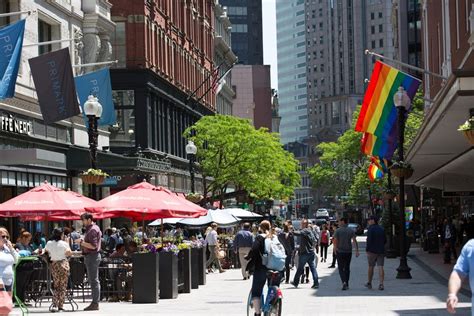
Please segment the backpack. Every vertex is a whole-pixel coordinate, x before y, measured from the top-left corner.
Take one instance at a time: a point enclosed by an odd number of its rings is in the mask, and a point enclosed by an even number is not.
[[[264,254],[262,256],[262,264],[271,270],[279,271],[283,271],[285,267],[286,254],[283,246],[278,239],[276,235],[271,238],[265,238],[264,250]]]

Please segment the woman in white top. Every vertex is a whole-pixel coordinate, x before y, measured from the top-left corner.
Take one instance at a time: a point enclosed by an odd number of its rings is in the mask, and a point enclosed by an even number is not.
[[[0,291],[5,291],[11,292],[14,278],[13,273],[13,266],[17,261],[19,256],[9,239],[11,238],[8,232],[4,227],[0,227]]]
[[[50,312],[55,312],[63,310],[63,306],[65,299],[70,269],[67,257],[73,255],[68,244],[64,239],[64,231],[60,228],[54,228],[52,236],[46,245],[45,250],[49,255],[52,261],[51,270],[54,284],[53,301],[53,306]]]

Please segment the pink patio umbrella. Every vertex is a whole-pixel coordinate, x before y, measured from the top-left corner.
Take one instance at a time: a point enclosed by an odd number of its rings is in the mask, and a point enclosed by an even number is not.
[[[126,217],[135,220],[153,220],[165,218],[192,218],[202,216],[207,214],[207,210],[195,204],[190,205],[168,190],[160,187],[156,187],[145,181],[131,186],[130,185],[127,189],[114,194],[98,202],[96,206],[86,209],[100,214],[104,217]]]
[[[93,208],[97,202],[72,191],[66,191],[49,184],[46,180],[43,184],[7,201],[0,205],[0,217],[13,217],[32,218],[36,220],[70,220],[79,219],[80,215],[84,213],[86,208]]]

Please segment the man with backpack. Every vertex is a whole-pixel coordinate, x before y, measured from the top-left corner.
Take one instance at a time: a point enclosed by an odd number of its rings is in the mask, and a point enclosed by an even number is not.
[[[308,264],[313,278],[313,284],[312,288],[315,289],[319,288],[319,282],[315,264],[316,257],[315,250],[315,245],[317,244],[317,240],[313,230],[308,227],[308,220],[306,219],[302,221],[302,230],[293,232],[296,236],[300,236],[300,244],[298,252],[299,258],[298,267],[292,283],[293,286],[298,287],[299,281],[302,274],[303,274],[305,265]]]

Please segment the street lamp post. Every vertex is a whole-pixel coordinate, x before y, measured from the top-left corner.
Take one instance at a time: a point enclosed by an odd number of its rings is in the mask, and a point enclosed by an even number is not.
[[[401,279],[411,279],[410,269],[408,266],[406,252],[406,238],[405,215],[405,205],[404,178],[402,175],[399,179],[399,205],[400,227],[400,264],[397,270],[398,272],[396,278]],[[400,162],[404,161],[404,139],[405,121],[406,113],[410,106],[410,99],[403,87],[399,87],[398,91],[394,94],[394,103],[398,112],[398,159]]]
[[[91,169],[97,169],[97,158],[98,136],[98,121],[102,114],[102,105],[98,101],[98,100],[95,96],[89,95],[87,100],[84,105],[84,112],[88,119],[88,134],[89,138],[90,158]],[[97,195],[96,184],[91,184],[90,191],[90,198],[97,200]]]
[[[194,143],[194,142],[189,140],[187,145],[186,146],[186,152],[189,158],[189,167],[191,182],[191,193],[195,193],[195,182],[194,167],[195,157],[196,159],[197,148]]]

